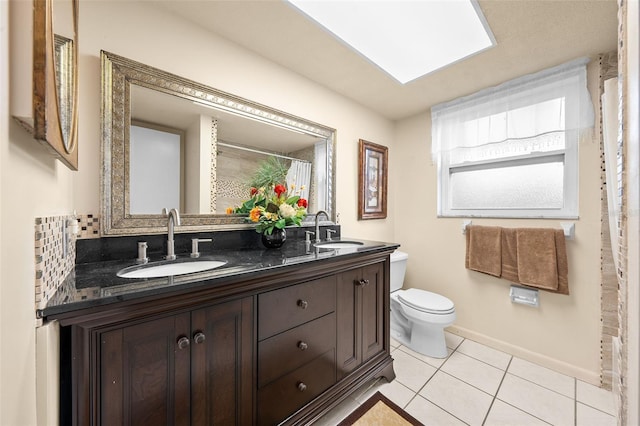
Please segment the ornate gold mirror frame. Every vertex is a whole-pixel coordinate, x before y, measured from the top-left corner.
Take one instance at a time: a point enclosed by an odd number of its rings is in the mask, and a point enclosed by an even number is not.
[[[55,35],[53,25],[53,0],[34,0],[33,45],[33,127],[23,123],[33,134],[34,138],[48,148],[50,152],[72,170],[78,170],[78,136],[77,132],[78,110],[78,74],[77,69],[78,47],[78,0],[71,0],[73,27],[73,40]]]

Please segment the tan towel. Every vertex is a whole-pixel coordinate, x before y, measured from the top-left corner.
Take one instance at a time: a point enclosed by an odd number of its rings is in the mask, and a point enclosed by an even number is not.
[[[517,264],[519,283],[547,290],[558,290],[558,270],[556,248],[555,230],[546,228],[521,228],[516,230],[517,250]]]
[[[557,293],[562,294],[569,295],[568,272],[568,263],[566,247],[566,238],[562,229],[556,229],[555,232],[556,254],[557,258],[558,278],[558,284]]]
[[[466,245],[465,268],[500,277],[502,272],[501,251],[502,227],[491,227],[485,226],[471,225],[466,227]]]
[[[518,274],[516,228],[502,228],[502,246],[501,250],[502,256],[502,273],[501,277],[507,280],[517,283],[519,279]]]

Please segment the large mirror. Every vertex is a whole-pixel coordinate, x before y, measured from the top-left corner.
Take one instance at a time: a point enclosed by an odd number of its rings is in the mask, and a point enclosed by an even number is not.
[[[257,171],[276,169],[285,176],[287,184],[309,201],[310,220],[316,211],[324,210],[334,219],[335,177],[334,173],[335,135],[334,129],[252,102],[140,63],[103,51],[101,55],[102,75],[102,151],[104,168],[102,172],[102,232],[107,235],[153,233],[166,232],[167,219],[161,215],[162,208],[178,208],[181,213],[181,230],[203,230],[238,229],[252,226],[244,220],[246,215],[229,214],[231,210],[249,198],[251,185]]]

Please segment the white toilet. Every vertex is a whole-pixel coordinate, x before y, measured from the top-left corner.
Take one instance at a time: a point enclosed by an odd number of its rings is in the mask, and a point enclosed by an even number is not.
[[[444,328],[452,324],[456,317],[454,304],[450,299],[438,294],[418,289],[401,290],[405,274],[408,254],[398,251],[391,254],[390,277],[391,303],[391,337],[402,344],[419,353],[436,358],[445,358],[447,354],[444,333]]]

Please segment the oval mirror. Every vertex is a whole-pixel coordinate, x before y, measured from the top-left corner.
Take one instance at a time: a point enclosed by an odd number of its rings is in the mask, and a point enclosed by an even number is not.
[[[78,94],[77,79],[77,69],[78,43],[77,39],[78,17],[78,0],[34,0],[34,43],[33,100],[34,104],[33,133],[35,138],[44,144],[65,164],[74,171],[78,169],[77,132],[77,98]]]

